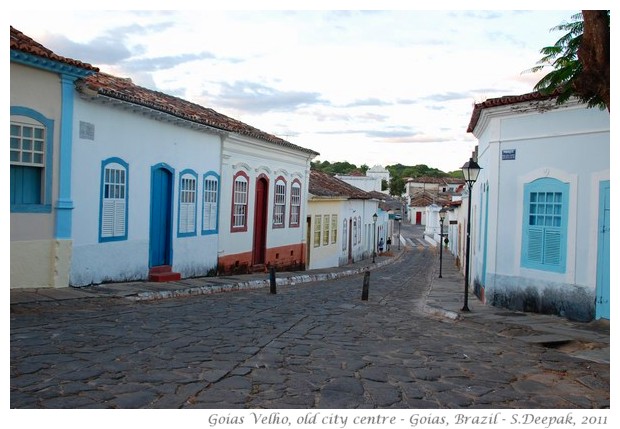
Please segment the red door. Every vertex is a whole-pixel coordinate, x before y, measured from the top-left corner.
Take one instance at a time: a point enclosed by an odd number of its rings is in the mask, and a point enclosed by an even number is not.
[[[415,224],[417,224],[418,225],[422,223],[422,212],[416,212],[416,219]]]
[[[255,213],[253,245],[253,265],[265,264],[266,244],[267,214],[268,182],[262,177],[257,180],[255,204]]]

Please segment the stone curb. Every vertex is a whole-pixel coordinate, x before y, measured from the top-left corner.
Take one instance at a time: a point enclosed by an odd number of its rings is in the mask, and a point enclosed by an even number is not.
[[[152,291],[140,292],[134,295],[123,297],[126,299],[134,301],[141,301],[158,300],[172,298],[212,294],[224,292],[265,288],[270,286],[270,279],[262,279],[234,283],[227,285],[220,285],[212,284],[203,286],[172,290],[160,291]],[[337,272],[295,275],[295,276],[276,278],[276,285],[281,286],[293,285],[317,281],[323,281],[336,279],[363,273],[367,270],[371,271],[386,265],[392,263],[401,257],[404,252],[401,252],[395,257],[364,267]]]

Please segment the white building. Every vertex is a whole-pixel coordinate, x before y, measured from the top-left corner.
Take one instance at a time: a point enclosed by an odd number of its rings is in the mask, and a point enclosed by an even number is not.
[[[373,242],[379,242],[381,232],[386,231],[387,219],[387,213],[383,213],[379,208],[379,201],[375,199],[368,193],[326,173],[312,170],[310,176],[307,224],[308,236],[308,269],[326,268],[340,266],[371,257],[373,249]],[[377,220],[375,224],[373,217],[377,213]]]
[[[217,268],[218,222],[221,141],[225,134],[222,130],[180,117],[187,102],[170,97],[168,105],[177,108],[176,114],[162,110],[158,103],[164,95],[136,86],[130,80],[99,73],[82,81],[78,86],[80,96],[76,100],[73,154],[74,164],[72,176],[75,203],[73,240],[74,246],[70,285],[80,286],[109,281],[152,280],[202,276],[215,273]]]
[[[610,145],[609,113],[574,101],[558,106],[554,100],[536,93],[492,99],[475,105],[468,131],[479,139],[478,162],[482,169],[472,193],[472,215],[471,280],[476,294],[489,304],[519,310],[558,314],[575,320],[590,320],[595,317],[609,318],[609,221]]]
[[[389,184],[390,176],[388,170],[379,165],[376,165],[368,170],[364,176],[362,173],[346,175],[335,175],[335,177],[351,185],[368,192],[376,191],[379,192],[388,193],[387,189],[382,192],[382,180]]]
[[[306,218],[310,161],[319,153],[295,145],[274,136],[259,132],[244,125],[235,133],[228,134],[223,141],[222,157],[222,183],[218,274],[224,274],[263,271],[271,265],[279,270],[302,270],[306,265]]]

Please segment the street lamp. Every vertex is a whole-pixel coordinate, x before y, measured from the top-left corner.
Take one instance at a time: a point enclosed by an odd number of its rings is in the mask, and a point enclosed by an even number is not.
[[[378,217],[379,216],[375,213],[372,217],[373,221],[373,256],[372,263],[375,263],[376,251],[376,225]]]
[[[465,271],[464,300],[464,305],[461,311],[469,312],[468,303],[469,273],[470,275],[470,227],[471,205],[472,195],[471,195],[473,183],[477,180],[481,167],[471,158],[463,165],[462,170],[463,176],[468,186],[468,212],[467,223],[466,248]]]
[[[444,207],[439,211],[440,225],[440,243],[439,241],[440,247],[440,267],[439,278],[442,278],[442,265],[443,243],[443,228],[444,220],[446,215],[446,211]]]

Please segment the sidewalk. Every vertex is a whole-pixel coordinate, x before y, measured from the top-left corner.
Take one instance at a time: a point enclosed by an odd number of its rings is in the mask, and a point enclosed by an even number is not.
[[[464,299],[464,278],[455,265],[455,259],[448,251],[442,255],[442,278],[438,277],[440,271],[437,267],[424,307],[425,312],[436,317],[458,320],[465,319],[488,326],[500,324],[514,327],[514,331],[523,335],[510,335],[524,342],[559,349],[579,358],[602,363],[610,363],[610,321],[595,321],[587,323],[573,322],[557,316],[521,312],[485,305],[470,291],[468,295],[468,312],[461,311]],[[142,281],[122,283],[114,283],[78,288],[11,289],[11,305],[18,304],[99,297],[120,298],[138,301],[217,293],[229,291],[270,287],[270,273],[256,273],[246,275],[196,278],[164,283]],[[393,245],[392,256],[377,256],[373,264],[369,259],[342,267],[294,272],[276,272],[276,286],[288,285],[333,279],[360,274],[367,270],[373,270],[391,263],[399,258],[407,251],[417,251],[408,247],[396,250]]]
[[[444,251],[442,267],[442,278],[438,278],[439,272],[438,267],[426,301],[425,310],[429,313],[454,320],[465,319],[489,326],[500,324],[510,327],[505,335],[529,343],[560,350],[582,359],[603,363],[610,363],[610,324],[608,320],[601,320],[585,323],[572,321],[558,316],[516,311],[484,304],[470,290],[468,294],[468,304],[469,312],[463,312],[465,279],[456,266],[454,256]]]

